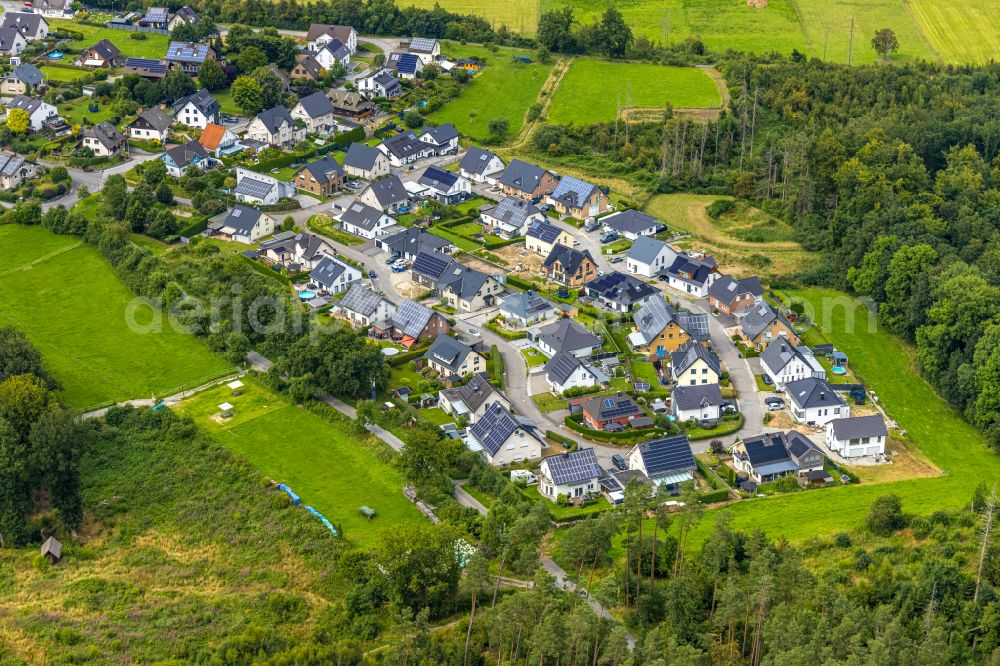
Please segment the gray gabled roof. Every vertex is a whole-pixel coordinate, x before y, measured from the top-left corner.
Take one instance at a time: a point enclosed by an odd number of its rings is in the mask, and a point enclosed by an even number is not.
[[[689,340],[676,350],[670,354],[671,360],[671,370],[674,376],[680,375],[693,365],[699,359],[705,362],[717,375],[722,373],[719,358],[700,343],[693,340]]]
[[[40,85],[44,80],[43,75],[39,69],[34,65],[30,63],[23,63],[14,69],[11,75],[23,83],[33,86]]]
[[[325,43],[319,51],[328,51],[335,60],[341,61],[350,56],[350,49],[340,40],[335,38]]]
[[[8,176],[12,176],[25,164],[33,165],[35,163],[27,162],[23,156],[6,152],[0,152],[0,175]]]
[[[309,28],[307,34],[307,41],[314,41],[322,36],[329,36],[345,43],[350,40],[350,36],[354,29],[350,26],[330,24],[312,23]]]
[[[566,274],[573,275],[578,271],[586,258],[588,258],[593,262],[594,260],[588,249],[581,251],[556,243],[542,264],[546,267],[552,267],[557,260]]]
[[[340,308],[366,316],[370,316],[375,313],[380,303],[385,300],[383,297],[362,284],[354,284],[340,302]]]
[[[332,114],[334,110],[329,97],[322,92],[315,92],[298,100],[297,106],[301,106],[306,115],[313,119]]]
[[[658,293],[656,289],[645,282],[633,276],[618,271],[615,271],[599,276],[585,285],[588,295],[601,297],[607,301],[631,309],[635,304],[640,303]]]
[[[382,152],[375,148],[362,143],[352,143],[349,148],[343,160],[344,165],[367,171],[373,169],[380,155],[384,156]]]
[[[512,293],[505,297],[498,307],[503,312],[526,319],[539,314],[553,311],[557,308],[553,304],[533,291],[528,291],[524,292]]]
[[[408,193],[402,182],[398,176],[393,175],[373,182],[365,190],[371,190],[374,195],[377,202],[383,207],[398,203],[407,201],[409,197]]]
[[[459,168],[467,173],[478,174],[484,174],[486,169],[490,163],[496,156],[492,151],[475,146],[470,146],[460,162]]]
[[[435,166],[428,166],[418,179],[419,184],[431,188],[440,192],[447,192],[460,180],[458,175]]]
[[[496,454],[510,437],[519,430],[524,430],[528,436],[534,437],[523,423],[516,418],[499,402],[495,402],[488,407],[484,413],[469,429],[470,433],[490,455]]]
[[[498,181],[503,185],[524,192],[529,193],[538,187],[540,181],[546,172],[546,170],[538,166],[514,158],[500,176]]]
[[[718,266],[716,262],[712,256],[697,257],[686,253],[680,253],[675,258],[673,263],[664,272],[668,275],[680,281],[701,287]]]
[[[346,209],[340,217],[340,221],[345,224],[349,224],[370,231],[375,229],[381,219],[385,214],[380,210],[365,204],[359,201],[353,201]]]
[[[10,27],[0,28],[0,51],[6,52],[10,52],[14,50],[18,39],[24,40],[24,36],[16,28]]]
[[[0,24],[0,28],[11,28],[15,29],[23,35],[29,35],[34,36],[38,31],[40,23],[44,20],[41,14],[36,14],[32,12],[22,12],[12,11],[4,14],[2,24]]]
[[[660,295],[654,295],[634,313],[633,320],[644,337],[647,343],[654,339],[673,321],[691,337],[697,340],[704,340],[709,338],[708,327],[708,315],[694,313],[676,309]]]
[[[579,359],[570,353],[564,352],[560,352],[556,354],[545,364],[544,369],[546,376],[552,383],[561,385],[570,379],[575,371],[581,367],[585,367]]]
[[[741,329],[748,338],[752,340],[757,338],[764,330],[776,320],[782,322],[790,331],[794,330],[791,324],[784,315],[773,308],[765,301],[763,301],[748,311],[742,319],[740,323]]]
[[[646,264],[652,264],[655,259],[665,249],[669,249],[666,243],[648,236],[639,236],[633,243],[627,252],[627,257],[635,261]]]
[[[223,222],[223,226],[233,228],[239,233],[246,235],[250,233],[263,213],[258,209],[240,204],[236,204],[226,215]]]
[[[451,402],[462,401],[470,411],[474,412],[492,396],[497,396],[509,404],[509,400],[489,382],[488,375],[482,372],[476,374],[464,385],[451,389],[446,389],[441,391]]]
[[[770,344],[760,353],[760,361],[766,368],[776,374],[780,373],[789,363],[798,358],[807,366],[818,372],[824,368],[816,360],[812,350],[805,346],[797,347],[790,342],[782,338],[774,341]]]
[[[553,483],[560,485],[577,484],[581,482],[600,478],[601,472],[593,448],[586,448],[545,458],[543,461],[548,469],[549,475]]]
[[[288,109],[284,105],[279,105],[269,109],[259,112],[256,117],[264,126],[270,134],[276,134],[284,123],[292,127],[294,121]]]
[[[120,50],[109,40],[105,38],[100,40],[96,43],[90,49],[106,60],[116,60],[120,55]]]
[[[164,152],[179,168],[183,168],[191,164],[197,158],[205,159],[209,156],[207,150],[197,141],[189,141],[189,142],[170,148]]]
[[[678,386],[674,388],[671,394],[672,403],[680,410],[691,410],[698,409],[704,406],[720,406],[723,401],[719,384],[703,384],[691,386]]]
[[[556,352],[563,351],[573,352],[586,348],[598,346],[601,344],[601,339],[577,322],[567,318],[540,328],[537,339],[544,342]]]
[[[124,138],[114,125],[107,121],[103,121],[97,125],[83,129],[83,136],[96,138],[106,149],[113,150],[123,142]]]
[[[173,123],[172,119],[158,106],[153,106],[138,114],[137,121],[133,121],[132,126],[141,118],[151,128],[161,132],[170,128]]]
[[[338,278],[349,269],[346,265],[333,259],[332,257],[327,256],[322,259],[310,273],[310,278],[314,281],[328,288],[333,286]]]
[[[620,232],[625,232],[639,234],[651,228],[656,228],[659,223],[657,219],[642,212],[632,209],[614,213],[599,220],[603,225]]]
[[[542,215],[541,211],[531,203],[518,197],[508,196],[503,199],[493,207],[482,212],[504,223],[511,225],[520,229],[527,219]],[[540,230],[536,230],[535,234],[547,233]]]
[[[388,138],[384,139],[381,144],[389,153],[400,159],[404,159],[423,151],[432,150],[430,146],[420,141],[416,136],[413,131],[407,131]]]
[[[884,419],[881,415],[864,416],[835,419],[828,424],[832,429],[834,437],[838,440],[845,440],[858,439],[866,437],[885,437],[888,433]]]
[[[756,276],[737,280],[727,275],[721,275],[709,286],[708,294],[720,302],[730,306],[739,296],[748,294],[758,298],[762,296],[764,291],[760,281]]]
[[[429,321],[435,313],[431,309],[412,300],[407,300],[402,303],[397,311],[391,318],[392,325],[402,334],[417,339],[425,329]]]
[[[334,157],[328,155],[306,164],[303,168],[307,170],[318,183],[325,183],[333,180],[335,176],[342,175],[344,172],[343,168]]]
[[[175,113],[180,110],[189,103],[196,107],[204,116],[211,117],[217,115],[220,111],[221,107],[219,102],[204,88],[195,93],[177,100],[172,107]]]
[[[446,123],[433,127],[425,127],[420,131],[420,136],[428,135],[436,144],[441,145],[458,138],[458,134],[457,130],[452,123]]]
[[[433,360],[435,364],[442,366],[453,373],[457,372],[466,358],[473,350],[455,338],[440,332],[422,358],[426,360]]]
[[[825,407],[834,407],[846,405],[844,401],[827,382],[816,378],[807,378],[786,383],[785,387],[786,393],[795,405],[802,409]]]
[[[382,245],[399,254],[409,254],[415,257],[422,252],[437,254],[441,254],[440,251],[451,246],[451,242],[434,234],[429,233],[418,227],[409,227],[382,240]]]

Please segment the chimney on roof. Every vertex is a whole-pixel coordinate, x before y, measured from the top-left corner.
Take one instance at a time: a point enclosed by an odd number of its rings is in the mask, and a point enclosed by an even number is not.
[[[565,451],[561,454],[564,459],[568,459],[569,451]]]
[[[821,391],[820,396],[820,400],[825,399],[825,391]]]

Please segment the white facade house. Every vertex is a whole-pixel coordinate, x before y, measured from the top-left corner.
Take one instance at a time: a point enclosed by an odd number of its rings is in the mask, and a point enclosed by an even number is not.
[[[57,115],[57,111],[56,107],[40,99],[18,95],[6,104],[6,111],[9,113],[11,109],[18,108],[24,110],[29,114],[29,127],[34,131],[41,131],[49,118]]]
[[[886,438],[888,433],[884,419],[881,415],[868,416],[834,419],[826,424],[826,442],[830,450],[838,453],[846,458],[867,457],[884,455]]]
[[[759,356],[762,370],[774,383],[776,387],[782,389],[790,382],[810,378],[825,380],[826,376],[825,370],[816,358],[811,349],[803,345],[797,347],[787,340],[782,338],[768,345]]]
[[[471,145],[459,163],[459,174],[463,177],[478,183],[496,184],[498,175],[505,169],[506,165],[501,158],[489,150]]]
[[[721,390],[718,384],[700,384],[696,385],[676,386],[671,395],[671,412],[678,421],[696,420],[694,421],[715,420],[720,418],[723,399],[721,394]]]
[[[309,50],[314,52],[319,50],[329,42],[337,40],[346,45],[352,55],[357,50],[357,32],[352,26],[314,23],[310,25],[306,38]]]
[[[262,174],[242,167],[237,167],[236,172],[237,185],[234,191],[237,200],[246,203],[265,205],[277,204],[280,199],[293,197],[295,193],[294,187],[289,183],[285,182],[266,174]]]
[[[656,239],[646,236],[639,236],[626,253],[626,272],[648,278],[656,277],[660,272],[665,270],[673,264],[678,254],[670,246]]]
[[[209,124],[218,124],[221,119],[221,106],[207,90],[203,89],[194,94],[180,99],[175,102],[172,108],[176,121],[192,128],[203,129]]]
[[[586,495],[592,495],[600,492],[599,480],[601,476],[601,471],[593,448],[587,448],[548,457],[542,460],[539,475],[539,492],[554,503],[561,495],[571,499],[581,498]]]
[[[275,225],[274,219],[270,216],[256,208],[240,205],[235,205],[232,210],[222,213],[211,220],[208,226],[208,230],[215,234],[227,237],[233,241],[250,244],[274,233]]]
[[[32,12],[7,11],[2,17],[2,23],[0,23],[0,29],[12,28],[17,30],[24,38],[28,42],[47,39],[50,31],[49,24],[41,14]]]
[[[407,52],[416,56],[425,65],[433,62],[441,53],[440,43],[436,39],[428,38],[415,37],[410,41]]]
[[[354,284],[340,302],[339,307],[341,312],[355,328],[367,326],[375,322],[386,321],[397,312],[397,306],[369,288],[360,284]]]
[[[348,291],[353,284],[361,280],[362,274],[360,270],[334,257],[325,256],[310,273],[310,280],[317,284],[325,291],[330,294],[337,294]]]
[[[468,429],[467,434],[470,448],[479,448],[486,459],[491,465],[502,466],[533,459],[540,458],[543,446],[532,425],[516,418],[500,402],[494,402],[488,406],[483,415],[477,419]]]
[[[367,239],[372,239],[385,234],[385,230],[397,224],[397,220],[381,210],[368,205],[359,201],[353,201],[340,216],[341,228],[348,233]]]
[[[790,402],[791,413],[793,418],[800,423],[820,426],[824,426],[831,421],[850,417],[850,407],[843,399],[826,381],[814,378],[808,378],[787,383],[785,387],[786,394]]]
[[[23,52],[27,46],[28,41],[21,32],[14,28],[0,28],[0,55],[9,56],[16,56]]]
[[[573,388],[586,388],[596,386],[599,382],[598,378],[593,370],[571,354],[564,352],[559,352],[544,366],[546,380],[553,392],[558,394]]]

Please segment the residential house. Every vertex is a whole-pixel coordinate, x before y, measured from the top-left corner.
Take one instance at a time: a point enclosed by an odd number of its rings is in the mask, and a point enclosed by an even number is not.
[[[506,165],[501,158],[491,151],[475,146],[470,146],[459,163],[459,173],[465,178],[478,183],[496,184],[498,175],[505,169]]]
[[[309,163],[302,167],[296,174],[294,181],[296,187],[317,195],[330,197],[343,188],[345,181],[345,171],[333,156],[324,156]]]
[[[474,375],[466,384],[454,388],[440,390],[438,398],[438,405],[447,413],[457,418],[465,418],[471,425],[479,421],[491,406],[498,405],[508,411],[512,408],[511,401],[491,384],[487,373],[482,372]]]
[[[846,418],[850,416],[850,407],[839,394],[824,380],[811,377],[790,382],[785,385],[786,395],[790,402],[790,409],[792,417],[799,423],[822,426],[835,419]]]
[[[662,274],[666,277],[669,286],[682,292],[700,297],[707,296],[709,288],[719,274],[717,264],[712,256],[698,256],[687,253],[678,253],[673,262]]]
[[[305,125],[306,131],[310,133],[329,134],[333,132],[333,106],[328,96],[321,92],[316,92],[299,99],[295,106],[291,110],[291,115],[294,119],[299,120]]]
[[[628,469],[641,472],[652,482],[657,489],[663,489],[674,495],[678,494],[682,484],[694,482],[694,473],[697,467],[687,434],[679,434],[636,444],[625,456]]]
[[[168,175],[180,178],[188,168],[193,167],[203,172],[214,165],[214,161],[203,145],[197,141],[192,141],[167,149],[163,154],[162,159],[166,165]]]
[[[599,215],[607,210],[609,205],[608,197],[596,185],[571,176],[563,176],[548,197],[548,202],[552,204],[557,212],[568,215],[578,219]]]
[[[352,285],[361,280],[363,276],[360,270],[336,257],[328,255],[322,258],[316,266],[310,273],[310,280],[318,285],[326,292],[330,294],[338,294],[347,291]]]
[[[451,307],[463,312],[472,312],[495,305],[499,295],[505,287],[492,277],[457,262],[449,257],[436,253],[420,252],[414,260],[411,269],[411,276],[414,282],[440,293],[443,300]]]
[[[720,386],[716,384],[699,384],[697,385],[679,385],[674,388],[671,394],[671,413],[677,420],[682,422],[692,420],[699,422],[718,420],[721,416],[721,408],[723,401]]]
[[[373,113],[374,105],[359,92],[336,89],[332,89],[326,94],[333,115],[350,118],[358,121],[362,121],[370,117]]]
[[[83,52],[76,58],[76,62],[80,65],[85,67],[102,68],[113,68],[118,66],[122,61],[121,51],[112,42],[107,39],[101,39],[91,47]]]
[[[419,141],[434,148],[434,154],[439,156],[453,154],[457,153],[459,146],[459,136],[457,130],[452,123],[446,123],[433,127],[425,127],[417,134]]]
[[[383,339],[390,338],[409,350],[419,341],[435,337],[442,334],[447,334],[450,330],[450,324],[445,316],[423,305],[410,300],[401,304],[398,310],[386,320],[371,322],[370,335]]]
[[[629,395],[619,392],[613,395],[596,396],[583,403],[581,408],[585,425],[591,429],[613,431],[621,430],[627,427],[633,427],[633,423],[638,419],[641,423],[636,427],[648,427],[652,424],[641,407]]]
[[[774,432],[741,440],[733,447],[733,463],[737,471],[747,475],[756,484],[767,483],[789,474],[810,477],[811,473],[823,471],[825,457],[807,437],[796,431],[792,430],[787,432]]]
[[[86,127],[81,131],[82,147],[90,149],[96,157],[108,157],[114,155],[127,146],[126,139],[117,129],[114,125],[107,121],[103,121],[96,125]]]
[[[498,182],[502,191],[505,195],[514,196],[533,201],[552,193],[559,181],[555,174],[538,166],[514,158],[498,178]]]
[[[165,77],[168,71],[168,66],[165,60],[129,57],[125,59],[124,75],[134,74],[151,81],[155,82]]]
[[[363,202],[371,206],[379,208],[385,212],[394,214],[407,211],[409,207],[409,193],[398,176],[393,175],[373,182],[366,186],[361,192],[358,198]]]
[[[533,291],[527,291],[508,294],[499,305],[499,311],[508,324],[512,324],[522,327],[527,327],[543,321],[557,312],[556,306]]]
[[[485,357],[457,339],[445,334],[439,333],[421,359],[440,376],[450,381],[454,381],[464,376],[486,371],[487,363]]]
[[[203,88],[194,94],[178,99],[172,106],[173,113],[176,121],[193,128],[202,129],[209,124],[219,124],[221,116],[221,106],[207,90]]]
[[[238,152],[243,149],[237,136],[232,130],[224,126],[215,124],[208,124],[202,131],[198,139],[199,143],[215,157],[220,158],[225,155],[230,155]]]
[[[297,126],[295,120],[287,108],[281,105],[259,112],[248,125],[245,133],[245,137],[262,142],[274,147],[284,147],[300,142],[305,136],[305,129],[301,125]]]
[[[167,29],[171,31],[181,25],[197,25],[200,21],[200,15],[191,7],[186,5],[178,9],[177,12],[170,17],[167,24]]]
[[[334,39],[327,42],[311,53],[314,58],[324,69],[328,70],[338,66],[347,69],[350,64],[351,52],[350,48],[339,40]]]
[[[29,63],[24,63],[16,67],[3,78],[2,84],[0,84],[0,94],[7,97],[11,97],[30,94],[31,91],[43,85],[44,81],[43,73],[34,65]]]
[[[27,160],[22,156],[7,152],[0,152],[0,189],[8,192],[21,186],[25,180],[36,178],[39,174],[39,169],[38,165]]]
[[[774,309],[769,303],[763,301],[758,305],[747,311],[741,319],[739,325],[739,335],[747,346],[757,350],[762,350],[774,341],[781,340],[795,346],[800,345],[800,340],[792,325],[783,313]]]
[[[256,208],[237,204],[229,211],[221,213],[210,220],[208,230],[216,235],[223,236],[230,240],[247,244],[251,244],[274,233],[275,225],[274,218]]]
[[[365,94],[369,99],[380,98],[392,99],[401,96],[403,92],[402,86],[398,79],[392,75],[391,71],[385,68],[380,68],[378,71],[371,75],[358,80],[356,82],[358,90]]]
[[[603,341],[580,323],[568,318],[565,318],[542,327],[536,331],[529,332],[529,337],[533,339],[540,351],[550,358],[561,352],[568,353],[579,358],[589,358],[600,349]]]
[[[317,60],[310,54],[301,54],[296,56],[296,63],[290,71],[289,77],[293,80],[299,80],[316,81],[322,77],[323,73],[323,68]]]
[[[289,232],[276,233],[272,239],[262,242],[259,247],[258,256],[263,259],[284,268],[287,273],[298,273],[315,268],[324,257],[338,254],[332,244],[324,238],[314,234],[303,232]]]
[[[420,253],[439,254],[446,255],[451,253],[455,249],[451,242],[436,235],[425,231],[417,227],[409,227],[393,235],[376,239],[376,246],[394,257],[401,258],[413,262]]]
[[[805,346],[796,346],[783,339],[767,346],[760,354],[759,361],[764,375],[770,378],[777,388],[783,389],[788,382],[809,378],[826,379],[826,371],[816,358],[812,350]]]
[[[166,143],[173,120],[158,106],[153,106],[139,113],[136,119],[126,127],[129,138]]]
[[[542,224],[546,222],[544,213],[532,204],[522,199],[515,197],[505,197],[497,205],[480,210],[480,216],[484,230],[506,239],[514,238],[524,235],[534,223]],[[538,248],[545,243],[542,239],[537,237],[531,243]],[[570,240],[571,236],[566,232],[565,239]],[[557,228],[553,227],[557,231],[562,231]],[[558,239],[560,234],[555,234]],[[548,252],[543,253],[547,257]]]
[[[541,463],[539,475],[539,490],[543,496],[555,502],[562,496],[572,500],[598,494],[600,487],[599,483],[602,473],[593,448],[585,448],[544,458]]]
[[[558,352],[544,365],[544,373],[548,384],[554,393],[559,394],[573,388],[579,388],[592,387],[598,385],[600,381],[595,371],[575,356],[566,352]]]
[[[626,253],[626,271],[638,275],[649,278],[655,277],[672,265],[678,253],[665,243],[656,239],[643,235],[636,239]]]
[[[397,312],[397,307],[382,296],[371,289],[361,284],[354,284],[338,305],[342,313],[355,328],[365,327],[375,322],[387,320]]]
[[[637,353],[644,354],[650,360],[662,359],[671,352],[675,351],[690,340],[706,343],[709,339],[709,328],[708,315],[676,309],[660,295],[655,295],[633,314],[634,330],[628,336],[628,340]]]
[[[166,30],[169,22],[169,12],[167,8],[163,7],[149,7],[143,17],[139,22],[141,25],[162,30]]]
[[[430,64],[435,61],[441,52],[440,43],[435,39],[429,38],[413,37],[407,47],[407,52],[418,57],[423,64]]]
[[[8,112],[15,108],[21,109],[25,111],[29,114],[29,128],[33,131],[40,131],[45,127],[45,123],[51,118],[57,116],[57,111],[56,107],[38,98],[28,97],[24,95],[17,95],[5,105]]]
[[[357,33],[354,28],[350,26],[313,23],[310,26],[306,38],[308,45],[309,51],[317,51],[327,43],[331,41],[336,40],[347,46],[351,54],[355,54],[357,47]]]
[[[551,254],[557,245],[569,248],[573,245],[574,237],[570,232],[546,221],[543,214],[541,219],[536,218],[528,224],[528,229],[524,232],[526,249],[542,256],[547,257]],[[517,200],[517,197],[508,197],[503,200],[512,199]]]
[[[202,65],[208,60],[216,60],[215,50],[207,44],[192,42],[173,42],[169,44],[165,60],[168,66],[182,69],[186,73],[192,76],[197,76]]]
[[[453,205],[459,203],[471,194],[471,183],[457,174],[434,166],[428,166],[416,181],[427,189],[426,196],[446,205]]]
[[[62,19],[67,19],[72,18],[75,13],[71,6],[71,0],[36,0],[33,7],[36,13],[40,13],[47,17]]]
[[[561,244],[556,244],[541,266],[541,274],[545,277],[569,287],[579,287],[595,278],[597,273],[597,264],[588,250],[580,251]]]
[[[18,56],[27,47],[28,41],[18,29],[13,27],[4,27],[0,29],[0,55],[9,56]]]
[[[30,12],[7,11],[2,16],[2,22],[0,22],[0,30],[11,28],[15,29],[28,42],[47,39],[49,32],[49,24],[41,14]]]
[[[395,72],[396,77],[407,80],[413,80],[423,68],[424,63],[416,54],[392,52],[389,56],[387,63],[388,68]]]
[[[600,223],[607,229],[616,232],[625,239],[634,241],[641,237],[650,237],[656,234],[660,223],[656,218],[633,209],[615,212],[600,219]]]
[[[491,465],[502,466],[533,459],[541,457],[544,446],[532,422],[515,417],[501,404],[493,403],[485,411],[467,430],[468,438],[467,444],[471,450],[479,450]]]
[[[721,372],[721,365],[718,357],[703,345],[694,340],[689,340],[676,350],[670,354],[672,379],[677,386],[689,386],[719,383]]]
[[[265,205],[272,205],[277,203],[283,198],[292,198],[295,193],[294,187],[289,183],[277,179],[272,176],[255,172],[244,167],[237,167],[236,172],[237,185],[234,191],[237,200],[246,203]]]
[[[434,155],[434,147],[419,140],[413,131],[406,131],[383,140],[378,147],[389,159],[391,165],[398,168],[412,164],[417,161]]]
[[[875,415],[834,419],[826,424],[826,442],[830,450],[838,453],[845,458],[868,457],[884,455],[885,451],[885,444],[888,434],[885,422],[880,414]]]
[[[390,165],[388,157],[382,151],[362,143],[351,143],[343,159],[343,165],[347,173],[352,176],[369,180],[374,180],[390,174]]]
[[[732,315],[750,309],[761,303],[764,291],[759,279],[755,277],[736,279],[726,275],[720,275],[708,288],[709,305],[714,309],[728,315]]]
[[[341,227],[346,232],[367,239],[373,239],[384,234],[387,229],[396,225],[396,220],[381,210],[367,205],[359,201],[355,201],[348,205],[340,216]]]
[[[655,296],[659,296],[659,291],[645,282],[625,273],[614,271],[594,279],[585,285],[585,293],[590,297],[597,300],[611,310],[624,313],[631,312],[644,304]]]

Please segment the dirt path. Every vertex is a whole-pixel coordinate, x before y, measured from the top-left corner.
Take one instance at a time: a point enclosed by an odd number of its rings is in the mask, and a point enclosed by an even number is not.
[[[731,97],[727,84],[722,74],[714,66],[706,65],[696,65],[700,69],[708,76],[713,79],[719,91],[722,102],[722,109],[728,109]]]
[[[531,109],[525,112],[525,121],[513,144],[504,147],[504,150],[517,150],[527,143],[538,124],[540,119],[544,117],[550,105],[555,92],[561,83],[571,64],[573,58],[559,58],[539,92],[539,97],[542,101],[542,107],[541,111],[534,121],[527,121],[527,115]]]

